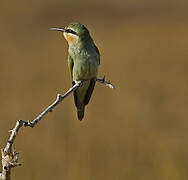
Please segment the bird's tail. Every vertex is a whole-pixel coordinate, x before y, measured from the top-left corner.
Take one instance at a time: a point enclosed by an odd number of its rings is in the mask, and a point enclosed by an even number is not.
[[[81,121],[83,119],[85,110],[85,105],[80,106],[82,107],[77,108],[77,115],[79,120]]]

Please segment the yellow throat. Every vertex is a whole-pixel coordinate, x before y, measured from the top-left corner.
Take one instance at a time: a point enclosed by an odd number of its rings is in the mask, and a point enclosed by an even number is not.
[[[71,44],[75,42],[78,38],[78,36],[77,35],[65,32],[63,33],[66,40],[67,40],[68,44]]]

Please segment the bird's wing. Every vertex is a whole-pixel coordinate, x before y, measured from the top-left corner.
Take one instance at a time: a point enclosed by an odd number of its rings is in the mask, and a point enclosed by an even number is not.
[[[86,92],[84,100],[84,105],[87,105],[89,102],[95,86],[95,78],[94,78],[90,80],[89,86]],[[72,83],[72,85],[75,85],[75,82],[73,80],[73,68],[74,64],[73,60],[69,54],[68,59],[68,64],[71,77]],[[75,91],[73,92],[74,96],[74,101],[77,108],[80,108],[78,107],[82,106],[82,102],[81,105],[79,101],[78,102],[77,91]],[[98,59],[100,65],[100,54],[98,49],[95,45],[94,43],[94,47],[96,52],[98,56]]]
[[[90,82],[89,86],[86,93],[84,100],[84,105],[87,105],[89,102],[94,89],[96,81],[94,80],[96,79],[91,79]]]
[[[68,64],[70,75],[72,82],[72,86],[76,85],[75,84],[75,82],[73,80],[73,70],[74,62],[71,56],[69,54],[68,57]],[[79,106],[78,102],[77,95],[76,91],[73,92],[74,96],[74,101],[76,106],[78,107]]]
[[[94,77],[93,79],[90,80],[90,83],[86,93],[84,101],[84,105],[87,105],[89,102],[94,89],[96,81]],[[99,63],[100,65],[100,53],[96,45],[94,43],[94,48],[97,54],[98,65]]]
[[[68,56],[68,65],[71,79],[73,82],[73,68],[74,64],[73,60],[69,54]]]
[[[96,52],[98,56],[98,59],[100,65],[100,53],[96,45],[94,43],[94,47]]]

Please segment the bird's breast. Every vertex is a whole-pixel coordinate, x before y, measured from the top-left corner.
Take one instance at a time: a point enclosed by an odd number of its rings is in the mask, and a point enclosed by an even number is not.
[[[81,80],[85,80],[90,79],[97,76],[98,70],[98,64],[94,61],[96,60],[88,59],[77,59],[74,61],[73,74],[73,80],[77,80],[77,81]]]
[[[99,61],[99,57],[97,53],[95,51],[90,45],[84,46],[83,47],[82,44],[78,46],[71,45],[70,47],[69,45],[69,54],[70,54],[72,58],[74,63],[73,68],[72,74],[73,76],[73,80],[75,80],[77,81],[90,79],[96,77],[97,77],[98,71]]]

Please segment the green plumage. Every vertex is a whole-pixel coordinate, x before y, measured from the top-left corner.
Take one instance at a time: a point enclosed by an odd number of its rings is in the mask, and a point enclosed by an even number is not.
[[[85,106],[89,103],[95,84],[95,78],[97,77],[98,71],[98,67],[100,63],[100,56],[99,51],[91,37],[89,32],[85,26],[79,23],[74,23],[70,24],[64,28],[58,28],[56,27],[48,29],[50,30],[63,32],[63,34],[68,43],[69,46],[68,51],[68,65],[72,82],[73,86],[77,81],[87,80],[83,85],[82,87],[77,88],[74,92],[74,98],[75,104],[77,108],[77,115],[79,120],[82,120],[84,116]]]
[[[88,104],[92,94],[95,84],[95,79],[97,76],[98,71],[98,67],[100,63],[100,57],[99,52],[92,39],[88,31],[85,26],[79,23],[74,23],[69,25],[64,29],[66,30],[67,29],[71,30],[76,34],[77,38],[73,43],[69,43],[68,56],[68,65],[71,77],[72,82],[73,86],[77,81],[85,80],[89,80],[81,87],[74,91],[74,98],[75,104],[77,108],[77,115],[79,120],[82,120],[84,116],[85,106]]]

